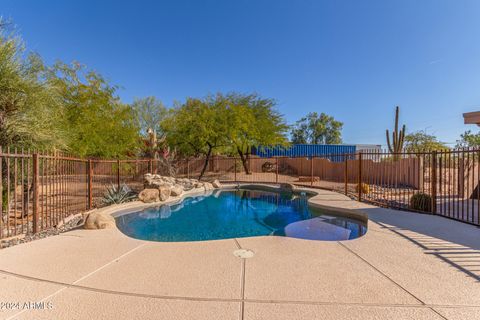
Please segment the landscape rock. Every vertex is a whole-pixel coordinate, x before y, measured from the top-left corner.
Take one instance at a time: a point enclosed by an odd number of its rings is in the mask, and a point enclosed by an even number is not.
[[[150,174],[148,173],[144,175],[144,187],[145,187],[151,184],[152,180],[153,180],[153,176]]]
[[[60,234],[77,228],[82,226],[85,222],[85,218],[81,215],[75,215],[70,219],[66,218],[65,223],[60,226],[56,227],[51,227],[34,234],[25,234],[22,236],[12,238],[8,238],[0,241],[0,249],[13,246],[18,244],[25,243],[36,240]]]
[[[159,200],[160,195],[159,194],[159,189],[144,189],[144,190],[140,192],[138,196],[139,200],[145,203],[147,203],[158,202]]]
[[[187,184],[183,186],[184,191],[188,191],[193,189],[194,187],[194,185],[192,184]]]
[[[152,182],[148,188],[153,189],[157,189],[161,186],[165,186],[165,185],[169,186],[168,183],[161,181],[152,181]]]
[[[148,188],[154,189],[158,188],[158,186],[154,186],[153,184],[155,180],[153,175],[151,174],[145,174],[144,177],[144,188],[146,189],[150,189]]]
[[[144,173],[144,180],[152,179],[153,177],[154,176],[150,173],[146,173],[145,175]]]
[[[212,182],[212,186],[215,188],[221,188],[221,184],[218,179],[216,179]]]
[[[116,228],[116,225],[115,220],[111,215],[107,214],[103,214],[96,212],[91,212],[85,220],[84,229],[107,229]]]
[[[213,183],[206,182],[203,185],[203,189],[204,187],[205,191],[213,190],[214,188],[212,184]]]
[[[171,192],[171,195],[174,196],[180,196],[183,192],[183,187],[180,185],[177,184],[175,185],[170,188]]]
[[[167,186],[161,186],[158,188],[160,201],[165,201],[170,197],[171,193],[171,188]]]
[[[184,178],[176,178],[168,176],[163,176],[156,174],[149,174],[144,174],[144,189],[159,190],[159,201],[165,201],[171,196],[179,196],[185,191],[191,190],[195,188],[200,189],[204,189],[206,192],[215,188],[219,188],[222,186],[218,180],[213,181],[213,183],[201,182],[196,179]],[[152,202],[156,200],[146,200]]]
[[[165,183],[169,184],[174,185],[176,181],[175,182],[175,178],[171,177],[167,177],[165,176],[161,178]]]
[[[186,178],[179,178],[175,179],[175,185],[180,187],[185,191],[186,191],[190,190],[194,188],[194,186],[191,182],[190,179]]]
[[[162,177],[161,175],[155,174],[154,175],[150,174],[145,174],[144,177],[144,188],[147,189],[157,189],[161,186],[165,185],[169,186],[173,186],[175,182],[175,179],[171,177]]]

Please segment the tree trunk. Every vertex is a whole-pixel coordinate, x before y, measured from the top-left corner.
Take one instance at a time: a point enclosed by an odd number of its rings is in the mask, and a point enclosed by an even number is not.
[[[213,146],[210,144],[208,144],[208,152],[207,152],[205,160],[204,165],[200,174],[198,180],[201,180],[205,172],[209,162],[210,157],[212,152]]]
[[[244,167],[245,172],[247,175],[251,174],[248,167],[247,155],[243,153],[241,149],[238,147],[237,146],[237,151],[241,159],[243,167]]]

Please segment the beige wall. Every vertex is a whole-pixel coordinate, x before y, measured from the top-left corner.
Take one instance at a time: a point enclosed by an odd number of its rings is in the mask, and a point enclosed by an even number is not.
[[[362,173],[363,181],[370,184],[386,185],[391,184],[395,181],[398,187],[402,185],[415,188],[420,188],[423,182],[423,159],[412,157],[413,158],[403,159],[396,161],[388,161],[376,162],[370,159],[362,160]],[[313,175],[321,180],[328,181],[343,182],[345,175],[345,168],[347,168],[348,180],[349,183],[356,183],[358,180],[359,160],[347,160],[347,164],[344,162],[333,162],[327,159],[321,158],[313,158]],[[307,158],[286,158],[278,157],[279,174],[295,176],[310,176],[312,173],[312,161]],[[210,163],[207,171],[214,172],[233,172],[235,167],[235,160],[230,158],[213,158]],[[262,167],[264,163],[269,162],[275,164],[277,160],[276,158],[265,158],[251,157],[248,164],[249,168],[252,173],[258,173],[262,172]],[[203,165],[203,160],[196,160],[189,163],[190,173],[199,172]],[[237,158],[237,172],[242,172],[243,169],[241,161]]]

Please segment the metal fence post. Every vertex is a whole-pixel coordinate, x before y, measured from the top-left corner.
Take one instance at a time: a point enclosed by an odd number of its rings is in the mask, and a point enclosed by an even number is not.
[[[436,151],[432,151],[431,155],[432,159],[431,164],[432,165],[431,170],[431,182],[430,180],[431,186],[431,202],[432,200],[431,207],[432,213],[436,213],[436,209],[437,189],[437,153]]]
[[[33,190],[33,233],[37,233],[39,230],[38,216],[39,200],[39,158],[38,153],[34,153],[33,156]]]
[[[120,161],[121,160],[117,159],[117,190],[120,190]]]
[[[344,160],[345,164],[344,171],[344,189],[345,195],[348,195],[348,159],[345,154],[344,156]]]
[[[362,198],[362,154],[360,151],[359,155],[359,159],[358,176],[358,201],[361,202]]]
[[[310,160],[311,161],[310,165],[311,181],[311,186],[313,186],[314,178],[314,166],[313,161],[314,163],[314,157],[312,156]]]
[[[276,157],[276,183],[278,183],[278,178],[279,168],[278,161],[278,157]]]
[[[153,174],[153,160],[151,159],[149,159],[148,166],[148,171],[150,172],[147,172]]]
[[[138,177],[138,171],[139,163],[137,158],[135,161],[135,170],[134,179],[136,180]]]
[[[93,178],[93,169],[92,160],[90,159],[88,159],[87,178],[88,179],[87,184],[87,190],[88,204],[88,208],[89,210],[92,209],[93,205],[92,184]]]
[[[187,177],[189,180],[190,176],[190,169],[189,164],[190,166],[189,161],[189,160],[188,157],[186,161],[187,169]]]
[[[235,157],[234,160],[234,181],[237,182],[237,162]]]

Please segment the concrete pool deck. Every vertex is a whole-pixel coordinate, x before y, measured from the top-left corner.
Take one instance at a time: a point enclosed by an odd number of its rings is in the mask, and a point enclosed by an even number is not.
[[[0,303],[45,302],[47,308],[37,310],[0,308],[1,319],[267,319],[480,319],[480,228],[439,217],[385,209],[354,201],[340,194],[327,191],[314,190],[320,194],[313,200],[320,205],[351,209],[367,213],[369,218],[367,235],[354,240],[327,242],[278,237],[257,237],[197,242],[168,243],[150,242],[129,238],[116,229],[94,230],[76,230],[40,240],[0,250]],[[249,249],[256,254],[248,259],[237,258],[232,252],[240,248]]]

